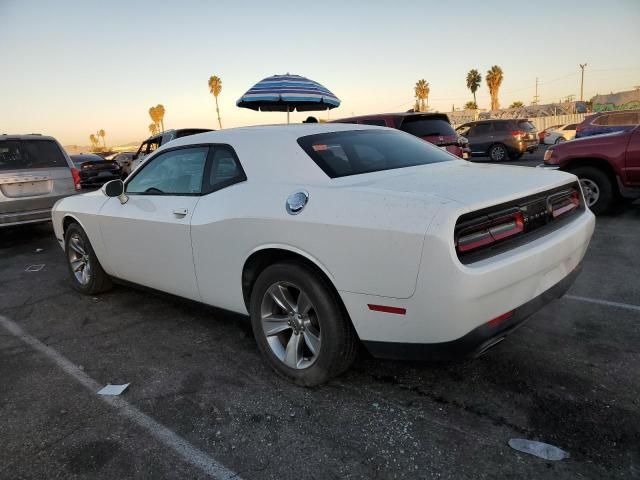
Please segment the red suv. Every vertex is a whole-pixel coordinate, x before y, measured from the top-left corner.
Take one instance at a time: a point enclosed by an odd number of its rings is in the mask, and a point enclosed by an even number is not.
[[[579,178],[587,205],[596,214],[605,213],[617,199],[632,199],[640,198],[640,126],[636,126],[632,130],[592,136],[561,143],[548,148],[544,156],[544,163],[541,167],[564,170],[574,174]]]
[[[418,113],[408,112],[406,113],[394,113],[359,116],[335,120],[330,123],[350,123],[381,126],[401,130],[428,141],[461,158],[469,158],[468,141],[457,134],[451,125],[448,116],[442,113]]]

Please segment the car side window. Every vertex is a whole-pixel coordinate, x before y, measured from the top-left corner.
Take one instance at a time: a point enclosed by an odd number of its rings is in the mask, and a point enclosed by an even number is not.
[[[139,194],[160,195],[164,194],[175,195],[197,195],[202,193],[203,178],[209,147],[182,148],[161,153],[156,156],[139,171],[126,185],[126,192],[132,194]]]
[[[489,133],[493,130],[491,124],[487,123],[481,123],[483,124],[478,124],[473,127],[471,133],[473,135],[484,135]]]
[[[217,145],[212,147],[210,158],[209,170],[206,175],[206,182],[204,188],[204,193],[210,193],[239,182],[246,180],[246,176],[234,151],[230,146],[224,145]]]
[[[631,112],[627,113],[619,113],[608,115],[609,119],[607,125],[614,126],[619,126],[632,125],[637,123],[637,117],[635,113]]]
[[[511,130],[510,126],[508,123],[504,122],[495,122],[493,126],[495,131],[498,132],[505,132]]]
[[[569,124],[571,125],[567,125],[564,129],[565,130],[576,130],[577,124]]]

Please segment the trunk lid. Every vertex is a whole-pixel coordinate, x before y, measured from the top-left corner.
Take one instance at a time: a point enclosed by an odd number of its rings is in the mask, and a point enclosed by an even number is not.
[[[574,176],[564,172],[515,166],[502,166],[478,164],[461,161],[453,161],[367,174],[368,179],[364,180],[365,175],[360,176],[362,180],[352,186],[382,191],[434,196],[458,202],[475,210],[494,205],[568,184],[575,180]]]

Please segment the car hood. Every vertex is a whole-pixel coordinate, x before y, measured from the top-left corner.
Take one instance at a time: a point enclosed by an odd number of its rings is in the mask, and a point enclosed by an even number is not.
[[[381,193],[391,192],[411,195],[434,196],[477,208],[481,208],[537,193],[575,181],[575,176],[564,172],[526,167],[478,164],[462,161],[453,161],[364,175],[373,177],[353,184],[357,188],[373,189]]]

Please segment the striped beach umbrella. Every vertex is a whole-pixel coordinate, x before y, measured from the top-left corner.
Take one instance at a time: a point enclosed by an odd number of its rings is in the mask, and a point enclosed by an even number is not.
[[[258,111],[278,111],[287,112],[287,124],[289,120],[289,111],[317,111],[331,109],[340,106],[340,100],[324,86],[303,76],[287,74],[285,75],[276,75],[263,79],[248,90],[236,103],[238,107],[252,109]]]

